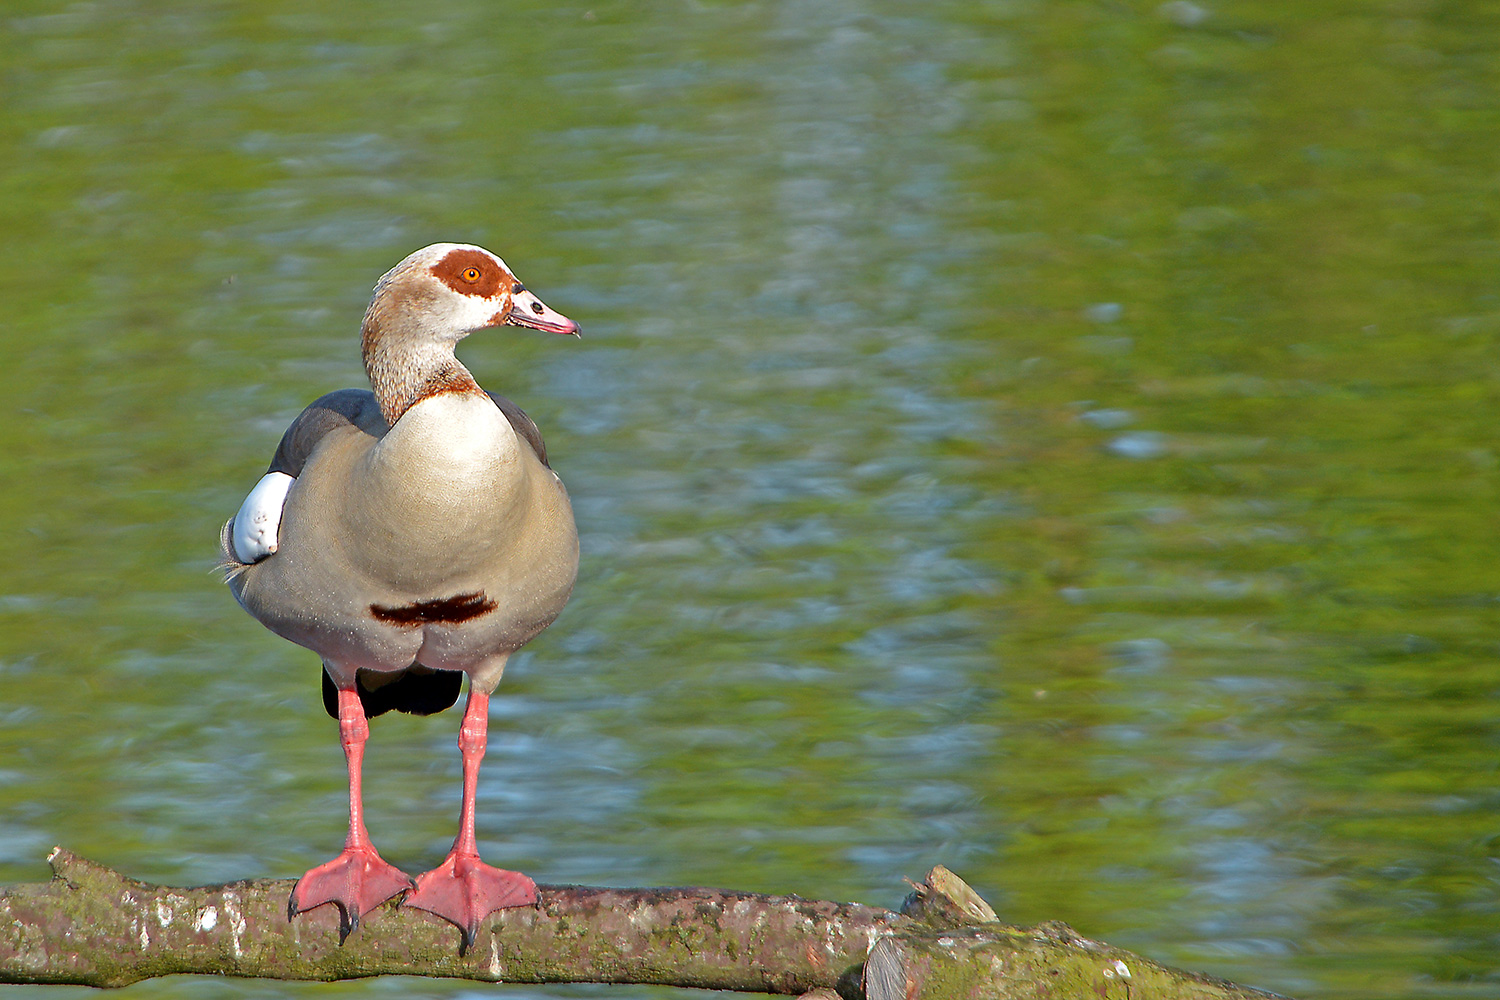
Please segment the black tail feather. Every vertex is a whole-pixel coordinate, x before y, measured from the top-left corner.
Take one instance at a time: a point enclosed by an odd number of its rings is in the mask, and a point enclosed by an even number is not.
[[[460,694],[463,676],[462,672],[431,669],[418,663],[388,680],[384,679],[389,676],[362,670],[356,673],[356,689],[368,719],[393,710],[422,716],[440,713],[455,704]],[[338,718],[337,689],[325,668],[322,675],[322,696],[325,709],[332,718]],[[386,682],[373,687],[367,686],[367,680],[374,681],[377,677]]]

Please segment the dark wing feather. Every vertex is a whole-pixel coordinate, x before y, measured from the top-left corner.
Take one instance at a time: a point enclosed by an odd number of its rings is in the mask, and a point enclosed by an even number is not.
[[[282,472],[295,478],[300,474],[308,458],[322,438],[337,428],[352,426],[378,437],[385,432],[386,426],[373,393],[367,390],[345,389],[327,394],[311,403],[286,429],[267,472]]]
[[[522,409],[510,400],[491,391],[485,390],[510,423],[515,432],[527,442],[544,466],[550,467],[544,442],[537,426]]]
[[[356,689],[367,718],[372,718],[393,710],[416,715],[431,715],[445,710],[455,704],[459,696],[464,675],[460,672],[432,669],[417,663],[406,670],[393,674],[381,674],[365,670],[356,672]],[[332,718],[338,719],[337,690],[325,667],[322,673],[322,697],[325,710]]]

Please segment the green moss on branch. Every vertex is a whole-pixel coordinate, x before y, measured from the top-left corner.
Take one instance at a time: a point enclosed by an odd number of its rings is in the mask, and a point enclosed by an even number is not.
[[[360,929],[340,948],[337,913],[326,905],[287,921],[290,880],[254,880],[184,890],[139,882],[58,848],[49,858],[55,877],[48,883],[0,888],[0,982],[119,986],[170,973],[329,981],[393,974],[437,976],[510,983],[581,982],[664,985],[793,995],[834,988],[846,999],[868,994],[872,1000],[935,998],[997,998],[1087,995],[1250,999],[1270,995],[1166,968],[1080,937],[1058,924],[1026,931],[999,923],[982,900],[945,869],[936,869],[907,903],[908,915],[866,906],[700,888],[640,889],[539,885],[540,905],[494,913],[468,955],[459,955],[457,929],[428,913],[386,904],[362,919]]]

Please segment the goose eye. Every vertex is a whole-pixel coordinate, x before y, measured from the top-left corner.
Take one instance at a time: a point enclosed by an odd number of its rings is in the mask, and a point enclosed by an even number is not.
[[[472,266],[462,270],[461,275],[462,279],[471,283],[477,282],[481,278],[481,273],[478,268]]]

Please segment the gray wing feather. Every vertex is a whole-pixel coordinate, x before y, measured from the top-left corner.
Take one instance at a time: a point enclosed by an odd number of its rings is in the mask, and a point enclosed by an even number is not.
[[[307,460],[319,442],[329,433],[341,427],[352,426],[378,437],[387,429],[373,393],[367,390],[343,389],[324,395],[308,406],[286,429],[267,472],[282,472],[295,478],[300,474]]]
[[[550,467],[544,442],[538,427],[520,407],[510,400],[491,391],[486,390],[487,395],[491,398],[507,419],[516,433],[526,441],[544,466]]]

